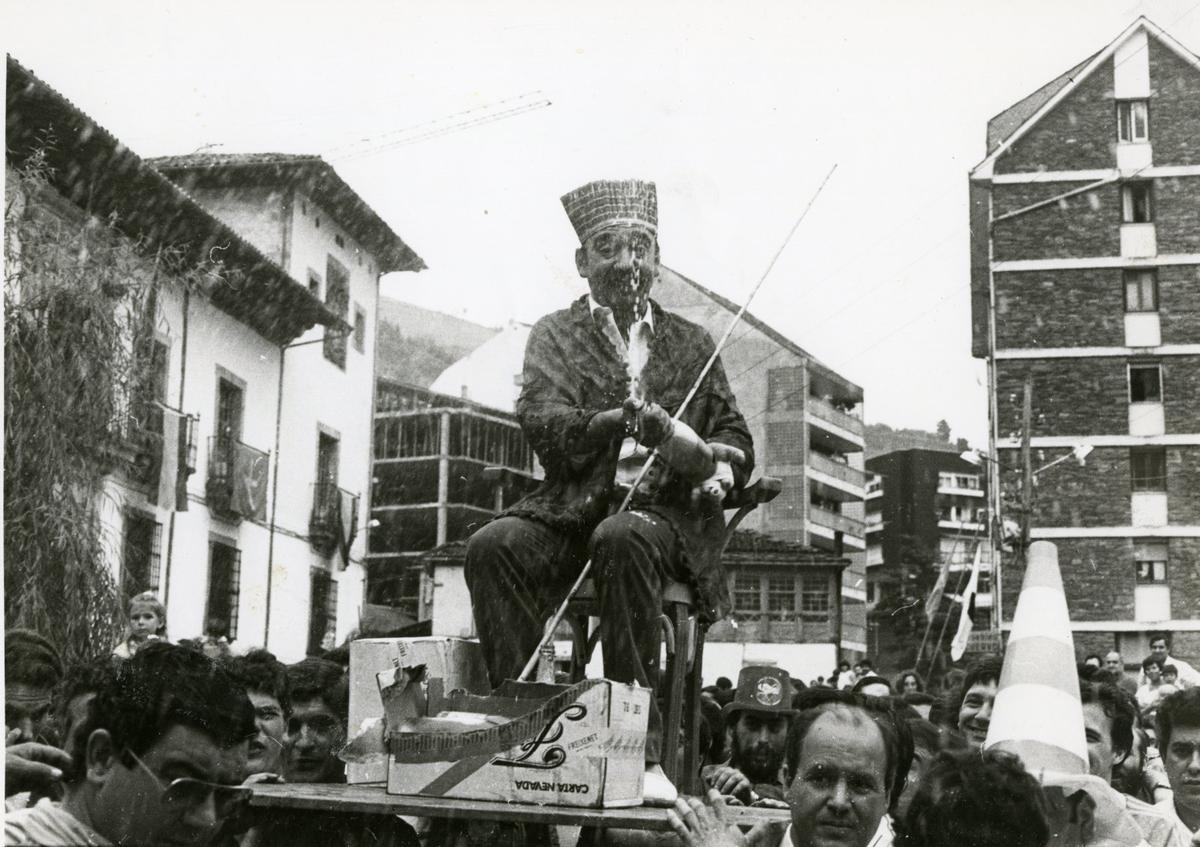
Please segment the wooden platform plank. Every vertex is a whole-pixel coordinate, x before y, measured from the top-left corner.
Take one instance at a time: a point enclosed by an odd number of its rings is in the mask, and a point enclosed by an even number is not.
[[[381,785],[302,784],[255,784],[252,806],[401,815],[457,819],[493,820],[566,826],[581,826],[666,831],[670,829],[665,809],[648,807],[617,809],[592,809],[402,795],[389,795]],[[727,807],[727,819],[740,825],[751,826],[761,821],[789,821],[791,814],[787,810]]]

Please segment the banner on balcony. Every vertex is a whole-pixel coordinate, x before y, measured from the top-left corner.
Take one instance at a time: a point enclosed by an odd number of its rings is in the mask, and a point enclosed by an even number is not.
[[[163,443],[155,502],[162,508],[171,511],[187,511],[187,461],[189,426],[189,416],[161,406],[162,410],[162,427]]]
[[[239,442],[234,442],[232,489],[230,505],[231,509],[244,517],[262,521],[266,519],[266,500],[269,460],[269,455],[249,447]]]
[[[339,499],[338,506],[338,546],[342,557],[343,569],[349,566],[350,559],[350,549],[357,532],[358,508],[358,498],[348,492],[341,489],[337,489]]]

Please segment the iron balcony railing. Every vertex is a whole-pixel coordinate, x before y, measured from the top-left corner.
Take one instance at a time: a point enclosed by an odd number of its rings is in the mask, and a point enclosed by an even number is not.
[[[265,512],[266,482],[270,454],[231,438],[220,436],[213,436],[208,438],[208,463],[206,485],[206,500],[211,511],[228,518],[263,517]]]

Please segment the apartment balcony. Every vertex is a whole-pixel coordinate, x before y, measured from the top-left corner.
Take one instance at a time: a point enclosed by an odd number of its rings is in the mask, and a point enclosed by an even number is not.
[[[214,514],[227,520],[238,521],[247,518],[265,521],[267,486],[270,454],[247,445],[235,439],[214,436],[208,439],[208,471],[205,488],[207,505]]]
[[[852,467],[844,463],[838,462],[818,452],[809,450],[806,468],[806,475],[821,497],[841,502],[850,501],[859,501],[864,500],[867,474],[863,471]]]
[[[109,426],[110,439],[103,451],[108,458],[107,471],[119,466],[128,480],[136,485],[157,486],[161,472],[164,446],[163,423],[167,408],[155,403],[135,407],[115,419]],[[184,450],[180,471],[184,475],[193,474],[196,468],[195,419],[176,410],[169,410],[178,416],[183,432]]]
[[[336,549],[342,536],[353,538],[360,497],[339,487],[334,482],[319,482],[313,484],[313,501],[309,524],[309,538],[311,546],[323,555],[328,556]]]
[[[828,452],[841,453],[859,452],[864,450],[864,425],[862,420],[836,408],[826,400],[811,395],[806,398],[806,421],[809,425],[809,436],[811,442],[820,446]]]
[[[807,515],[807,530],[810,537],[810,543],[827,550],[836,550],[839,537],[844,547],[854,550],[865,550],[865,526],[862,521],[810,504]]]

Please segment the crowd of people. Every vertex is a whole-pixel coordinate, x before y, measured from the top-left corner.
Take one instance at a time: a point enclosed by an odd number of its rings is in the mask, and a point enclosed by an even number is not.
[[[1062,843],[1061,811],[1015,755],[984,748],[1002,674],[1003,660],[994,655],[947,676],[947,689],[932,694],[913,670],[889,680],[875,673],[870,662],[844,663],[827,679],[818,677],[807,687],[775,668],[743,668],[736,689],[727,677],[704,690],[707,738],[728,737],[728,748],[711,747],[702,774],[711,796],[679,801],[673,823],[684,843],[709,847],[728,844],[811,845],[1042,845]],[[1139,696],[1149,684],[1161,689],[1155,670],[1164,666],[1191,667],[1169,656],[1166,635],[1152,636],[1144,683],[1127,671],[1120,653],[1086,657],[1077,669],[1089,773],[1110,786],[1113,805],[1127,814],[1142,841],[1152,847],[1200,845],[1200,689],[1177,672],[1171,688],[1150,699]],[[763,833],[752,843],[722,822],[721,806],[730,803],[790,808],[790,834]],[[764,678],[791,691],[790,702],[766,705],[759,696]]]
[[[262,847],[269,845],[418,845],[412,826],[393,816],[249,810],[251,786],[259,782],[344,783],[344,766],[338,755],[347,737],[348,685],[346,664],[315,656],[287,666],[261,648],[235,656],[217,639],[192,639],[173,645],[166,636],[165,613],[154,595],[138,595],[130,605],[130,632],[108,657],[66,668],[53,644],[34,632],[13,629],[5,633],[6,737],[6,844],[82,844],[207,845]]]
[[[131,632],[110,658],[66,668],[52,644],[32,631],[6,632],[6,844],[206,844],[233,845],[537,843],[530,835],[476,827],[473,840],[447,841],[427,823],[379,815],[249,809],[251,786],[258,782],[337,783],[345,780],[339,753],[347,734],[347,667],[322,657],[285,665],[263,649],[232,656],[197,641],[171,645],[159,620],[138,620],[148,598],[140,597],[131,609]],[[805,847],[809,845],[1047,845],[1060,811],[1015,756],[983,748],[1001,676],[1002,660],[991,656],[950,677],[951,689],[932,693],[912,670],[886,680],[865,661],[805,685],[776,667],[744,667],[736,685],[724,678],[702,692],[702,782],[710,789],[707,797],[680,797],[670,815],[676,843],[708,847],[735,844]],[[1166,638],[1155,637],[1140,685],[1118,654],[1088,658],[1077,667],[1090,773],[1107,783],[1149,847],[1200,845],[1200,686],[1190,684],[1190,666],[1168,655]],[[728,804],[790,809],[790,824],[743,832],[725,820]],[[607,843],[646,843],[636,832],[608,832]],[[1173,683],[1161,679],[1167,664],[1177,669]],[[1158,692],[1151,703],[1140,695],[1148,685]]]

